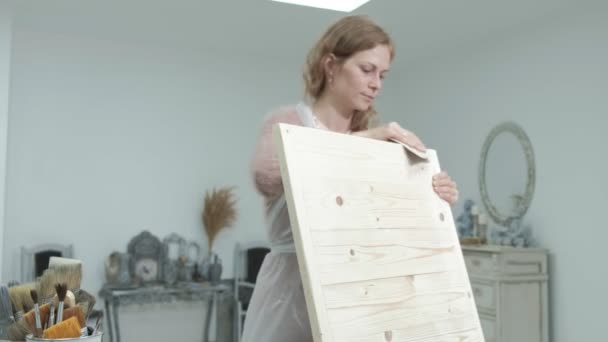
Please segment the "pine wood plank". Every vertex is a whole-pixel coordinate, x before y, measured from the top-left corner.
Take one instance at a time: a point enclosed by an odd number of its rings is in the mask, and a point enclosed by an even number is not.
[[[484,341],[481,328],[450,207],[435,194],[431,186],[432,175],[440,170],[436,152],[430,149],[427,153],[429,160],[423,160],[405,152],[401,145],[298,126],[277,124],[274,131],[297,253],[315,342],[370,341]]]

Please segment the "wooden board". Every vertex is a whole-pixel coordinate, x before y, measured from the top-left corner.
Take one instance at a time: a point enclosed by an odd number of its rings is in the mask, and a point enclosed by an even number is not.
[[[405,151],[401,145],[315,129],[278,123],[274,128],[274,133],[308,310],[315,342],[450,341],[484,341],[479,319],[449,204],[439,198],[432,189],[432,175],[440,171],[436,151],[428,150],[428,160],[423,160]]]

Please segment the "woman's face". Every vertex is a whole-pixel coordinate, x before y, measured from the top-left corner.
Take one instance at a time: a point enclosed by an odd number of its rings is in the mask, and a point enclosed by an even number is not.
[[[371,49],[362,51],[353,55],[342,63],[335,63],[327,68],[327,78],[330,82],[327,89],[329,93],[342,107],[352,111],[364,111],[369,109],[373,105],[374,101],[382,87],[383,80],[389,68],[391,60],[391,55],[389,47],[385,45],[379,45]]]

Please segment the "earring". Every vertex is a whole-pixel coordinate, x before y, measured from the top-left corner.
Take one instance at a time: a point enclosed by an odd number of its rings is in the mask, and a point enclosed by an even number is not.
[[[330,74],[328,80],[329,83],[332,83],[333,81],[333,74]]]

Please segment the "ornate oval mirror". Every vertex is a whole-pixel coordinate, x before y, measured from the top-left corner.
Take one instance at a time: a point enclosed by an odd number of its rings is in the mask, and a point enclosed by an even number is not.
[[[531,143],[524,130],[514,122],[504,122],[493,128],[483,144],[479,166],[479,184],[482,200],[489,215],[497,224],[508,227],[514,219],[521,219],[527,211],[532,200],[535,186],[535,166],[534,155]]]

